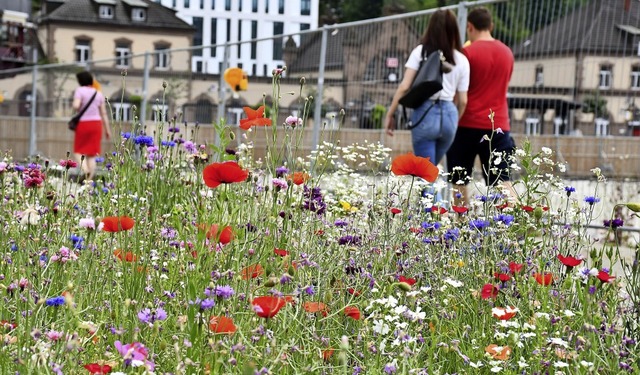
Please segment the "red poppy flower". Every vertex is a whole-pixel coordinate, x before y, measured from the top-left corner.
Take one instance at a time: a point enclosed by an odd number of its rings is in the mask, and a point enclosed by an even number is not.
[[[332,356],[334,352],[334,349],[330,348],[327,349],[322,351],[322,356],[324,361],[329,361]]]
[[[321,313],[325,318],[328,314],[328,309],[327,305],[321,302],[316,302],[308,301],[303,304],[303,306],[304,310],[309,313]]]
[[[434,213],[440,214],[444,214],[448,212],[448,210],[443,207],[433,206],[431,208],[431,212]]]
[[[246,119],[241,119],[239,127],[244,130],[249,130],[253,126],[272,126],[272,120],[264,117],[265,106],[263,105],[255,110],[249,107],[243,107],[244,110],[247,117]]]
[[[481,292],[481,298],[484,299],[495,298],[498,296],[499,290],[497,287],[491,284],[485,284],[482,289]]]
[[[422,178],[427,181],[433,182],[437,179],[439,172],[438,168],[427,158],[416,156],[410,152],[396,157],[392,162],[391,171],[397,176],[409,175]]]
[[[393,207],[393,208],[390,209],[391,214],[394,215],[400,214],[402,211],[401,209]]]
[[[237,329],[232,319],[228,317],[224,316],[212,316],[209,321],[209,326],[210,330],[217,334],[224,334],[231,335],[235,333]]]
[[[418,281],[414,278],[408,278],[404,276],[400,275],[398,279],[399,282],[404,282],[410,285],[411,286],[412,286]]]
[[[506,282],[510,280],[511,280],[511,276],[507,274],[503,273],[499,273],[498,272],[494,273],[494,275],[495,278],[502,282]]]
[[[550,285],[553,281],[553,275],[550,273],[543,273],[545,274],[538,273],[534,273],[533,276],[536,282],[541,285],[546,286]]]
[[[88,370],[90,374],[109,374],[112,370],[111,366],[104,364],[106,365],[102,365],[95,363],[90,363],[92,364],[87,364],[83,366],[84,368]]]
[[[504,210],[504,209],[509,207],[509,204],[507,203],[505,203],[501,205],[496,205],[496,209],[498,209],[500,211]]]
[[[9,332],[11,331],[17,327],[17,324],[15,323],[10,322],[6,320],[0,320],[0,328],[2,328],[5,332]]]
[[[501,347],[496,345],[497,344],[491,344],[486,347],[485,348],[485,352],[490,355],[493,359],[502,360],[506,361],[509,357],[511,353],[511,349],[509,346],[505,346]]]
[[[120,249],[116,249],[113,253],[115,257],[119,259],[121,261],[128,262],[132,263],[137,261],[138,257],[130,251],[124,252]]]
[[[468,208],[463,206],[452,206],[452,210],[457,213],[459,214],[463,214],[467,212],[468,212]]]
[[[534,211],[534,207],[526,205],[522,205],[521,208],[526,212],[532,212]]]
[[[410,226],[409,231],[415,234],[419,234],[423,232],[422,228],[416,227],[411,227]]]
[[[288,303],[292,305],[296,305],[296,303],[295,296],[291,295],[284,295],[283,298],[284,299],[286,303]]]
[[[505,308],[501,307],[494,307],[492,310],[492,316],[500,320],[508,320],[515,316],[517,313],[518,309],[514,307],[510,306]]]
[[[558,254],[557,257],[561,262],[564,265],[570,268],[572,268],[577,266],[583,261],[580,259],[578,259],[572,256],[566,256],[566,257],[561,254]]]
[[[203,178],[206,185],[211,188],[215,188],[221,184],[225,183],[226,184],[242,182],[248,178],[249,172],[246,170],[242,169],[238,163],[234,161],[225,161],[227,162],[213,163],[205,167],[203,171]]]
[[[615,278],[614,276],[610,276],[610,274],[604,271],[599,271],[597,278],[604,283],[610,282],[614,280]]]
[[[521,272],[523,267],[523,264],[516,263],[514,262],[510,262],[509,264],[509,268],[511,273],[514,274]]]
[[[315,235],[320,236],[324,235],[324,231],[320,229],[318,231],[317,229],[314,233]]]
[[[241,275],[243,280],[253,279],[258,277],[264,274],[264,270],[262,266],[259,264],[254,264],[246,267],[241,270]]]
[[[123,216],[117,217],[109,216],[111,217],[106,217],[102,219],[103,226],[102,231],[114,233],[116,232],[129,230],[134,227],[135,221],[131,218],[127,216]]]
[[[295,172],[287,176],[287,179],[291,181],[296,185],[301,185],[307,182],[311,177],[310,175],[304,172]]]
[[[357,290],[356,290],[353,288],[348,288],[347,291],[350,294],[356,296],[356,297],[361,295],[361,292]]]
[[[271,318],[275,316],[286,303],[285,299],[279,297],[271,296],[263,296],[254,298],[251,302],[257,315],[264,318]]]
[[[351,318],[355,320],[360,320],[361,314],[359,309],[355,306],[346,306],[344,309],[344,313],[346,316]]]
[[[220,230],[219,224],[212,224],[206,234],[206,239],[213,239],[219,243],[225,245],[229,243],[233,240],[234,236],[233,230],[231,226],[225,226]],[[198,225],[199,229],[203,229],[204,225]]]
[[[274,254],[279,256],[284,257],[288,255],[289,255],[288,251],[284,249],[280,249],[276,248],[274,250]]]

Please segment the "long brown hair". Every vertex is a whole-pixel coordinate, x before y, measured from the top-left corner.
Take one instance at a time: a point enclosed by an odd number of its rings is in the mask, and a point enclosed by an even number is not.
[[[447,62],[455,65],[454,54],[454,50],[461,51],[462,47],[460,38],[460,34],[455,14],[449,10],[437,10],[430,18],[429,23],[421,41],[423,48],[423,58],[432,52],[437,50],[441,50]]]

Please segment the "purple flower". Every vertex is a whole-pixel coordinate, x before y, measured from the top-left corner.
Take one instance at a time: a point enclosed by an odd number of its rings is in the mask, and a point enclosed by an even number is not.
[[[570,194],[576,191],[577,190],[573,187],[571,186],[565,186],[565,188],[564,189],[567,194],[567,196],[568,196],[572,195]]]
[[[235,292],[232,287],[231,288],[228,284],[223,286],[216,286],[214,291],[216,296],[219,297],[223,299],[227,299],[231,297],[235,294]]]
[[[313,285],[310,285],[304,288],[304,292],[308,295],[311,296],[315,294],[315,289],[314,291]]]
[[[213,308],[215,305],[215,300],[211,299],[204,299],[203,301],[202,299],[200,306],[201,310],[207,310]]]
[[[360,236],[348,235],[346,235],[338,239],[339,246],[340,245],[352,245],[357,246],[361,244],[361,240]]]
[[[611,220],[605,220],[603,221],[604,227],[609,228],[615,229],[623,226],[624,223],[622,219],[618,218]]]
[[[152,310],[148,308],[143,309],[138,313],[138,317],[141,322],[145,323],[152,324],[156,321],[161,321],[167,319],[167,313],[161,306],[156,309]]]
[[[397,370],[395,364],[391,363],[387,363],[384,367],[383,371],[387,374],[395,374]]]
[[[289,173],[290,171],[289,169],[283,166],[276,168],[276,177],[282,177]]]
[[[131,365],[134,366],[139,366],[139,362],[145,365],[149,371],[153,371],[155,367],[154,363],[148,360],[147,361],[148,354],[148,350],[142,343],[136,342],[129,344],[123,345],[118,339],[114,344],[114,345],[122,357],[123,357],[125,366]]]
[[[489,222],[485,220],[479,219],[475,220],[471,220],[469,223],[470,230],[471,229],[480,230],[484,229],[489,226]]]
[[[197,149],[196,145],[193,142],[189,141],[185,141],[187,142],[184,142],[183,146],[187,152],[193,154],[197,153]]]

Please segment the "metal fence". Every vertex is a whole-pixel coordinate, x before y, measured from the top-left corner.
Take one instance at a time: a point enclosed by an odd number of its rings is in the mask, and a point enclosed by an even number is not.
[[[434,9],[422,11],[345,24],[327,25],[317,30],[306,30],[296,34],[179,49],[162,50],[136,55],[122,55],[113,59],[33,66],[28,68],[0,71],[0,89],[4,94],[4,100],[0,105],[0,116],[31,116],[31,154],[37,149],[37,117],[63,118],[72,115],[70,105],[76,84],[74,73],[82,68],[92,71],[109,101],[114,121],[147,123],[175,118],[190,123],[209,124],[222,118],[231,124],[238,124],[243,107],[278,101],[280,105],[278,124],[291,114],[301,115],[306,96],[314,96],[314,104],[310,114],[315,123],[327,122],[344,109],[344,127],[372,129],[381,128],[386,110],[404,73],[404,63],[419,40]],[[640,3],[614,0],[480,0],[447,7],[457,13],[464,37],[467,10],[480,4],[489,7],[494,14],[495,24],[494,35],[512,48],[516,60],[509,95],[513,132],[531,135],[553,133],[559,135],[640,135],[640,66],[638,56],[640,41]],[[220,73],[233,66],[241,67],[248,74],[249,86],[248,91],[232,92]],[[272,89],[272,70],[286,66],[279,93]],[[274,66],[245,63],[258,54],[272,54]],[[306,84],[301,88],[300,81],[303,76]],[[114,41],[100,41],[110,46]],[[314,146],[319,137],[313,136]]]

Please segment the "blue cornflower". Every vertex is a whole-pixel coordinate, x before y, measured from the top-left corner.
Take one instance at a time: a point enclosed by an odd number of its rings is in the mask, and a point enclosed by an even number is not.
[[[96,157],[95,160],[96,163],[100,163],[104,162],[105,158],[103,157]]]
[[[387,363],[384,367],[383,371],[387,374],[391,375],[396,373],[397,369],[394,363]]]
[[[593,196],[588,196],[584,198],[584,201],[590,205],[592,205],[596,203],[600,202],[600,198]]]
[[[572,195],[570,194],[576,191],[577,190],[573,187],[571,186],[565,186],[565,188],[564,189],[567,194],[567,196],[568,196]]]
[[[511,225],[514,220],[514,218],[512,215],[504,214],[500,214],[494,217],[494,221],[499,222],[501,222],[507,226]]]
[[[460,234],[460,230],[457,228],[449,228],[444,234],[444,236],[443,236],[446,241],[451,241],[451,242],[455,241],[459,238]]]
[[[134,143],[139,145],[152,146],[153,146],[153,139],[151,136],[143,135],[139,135],[134,138]]]
[[[72,240],[73,248],[77,249],[81,249],[83,248],[83,244],[84,238],[76,235],[74,234],[73,233],[70,237],[71,242]]]
[[[352,245],[356,246],[361,244],[361,237],[359,236],[346,235],[338,239],[339,246],[340,245]]]
[[[441,226],[442,225],[438,222],[431,223],[425,222],[424,221],[421,225],[422,228],[426,230],[438,230]]]
[[[623,226],[624,223],[622,219],[618,218],[611,220],[605,220],[603,221],[604,227],[609,228],[615,229]]]
[[[170,147],[174,147],[176,146],[176,142],[172,141],[170,141],[164,140],[166,141],[162,141],[161,144],[163,146]]]
[[[348,226],[348,222],[346,220],[342,219],[337,219],[336,221],[335,219],[334,225],[337,227],[344,227]]]
[[[45,304],[48,306],[60,306],[64,304],[65,302],[65,298],[62,296],[56,296],[58,297],[54,297],[48,298],[45,302]]]
[[[304,288],[304,292],[308,295],[311,296],[315,294],[315,289],[314,291],[313,285],[310,285]]]
[[[121,136],[122,138],[127,140],[131,138],[131,132],[121,132]]]
[[[484,229],[489,226],[489,222],[485,220],[479,219],[475,219],[477,220],[472,220],[469,222],[469,226],[471,229],[480,230]]]
[[[179,127],[172,127],[168,128],[168,131],[172,133],[176,133],[180,132],[180,131]]]

